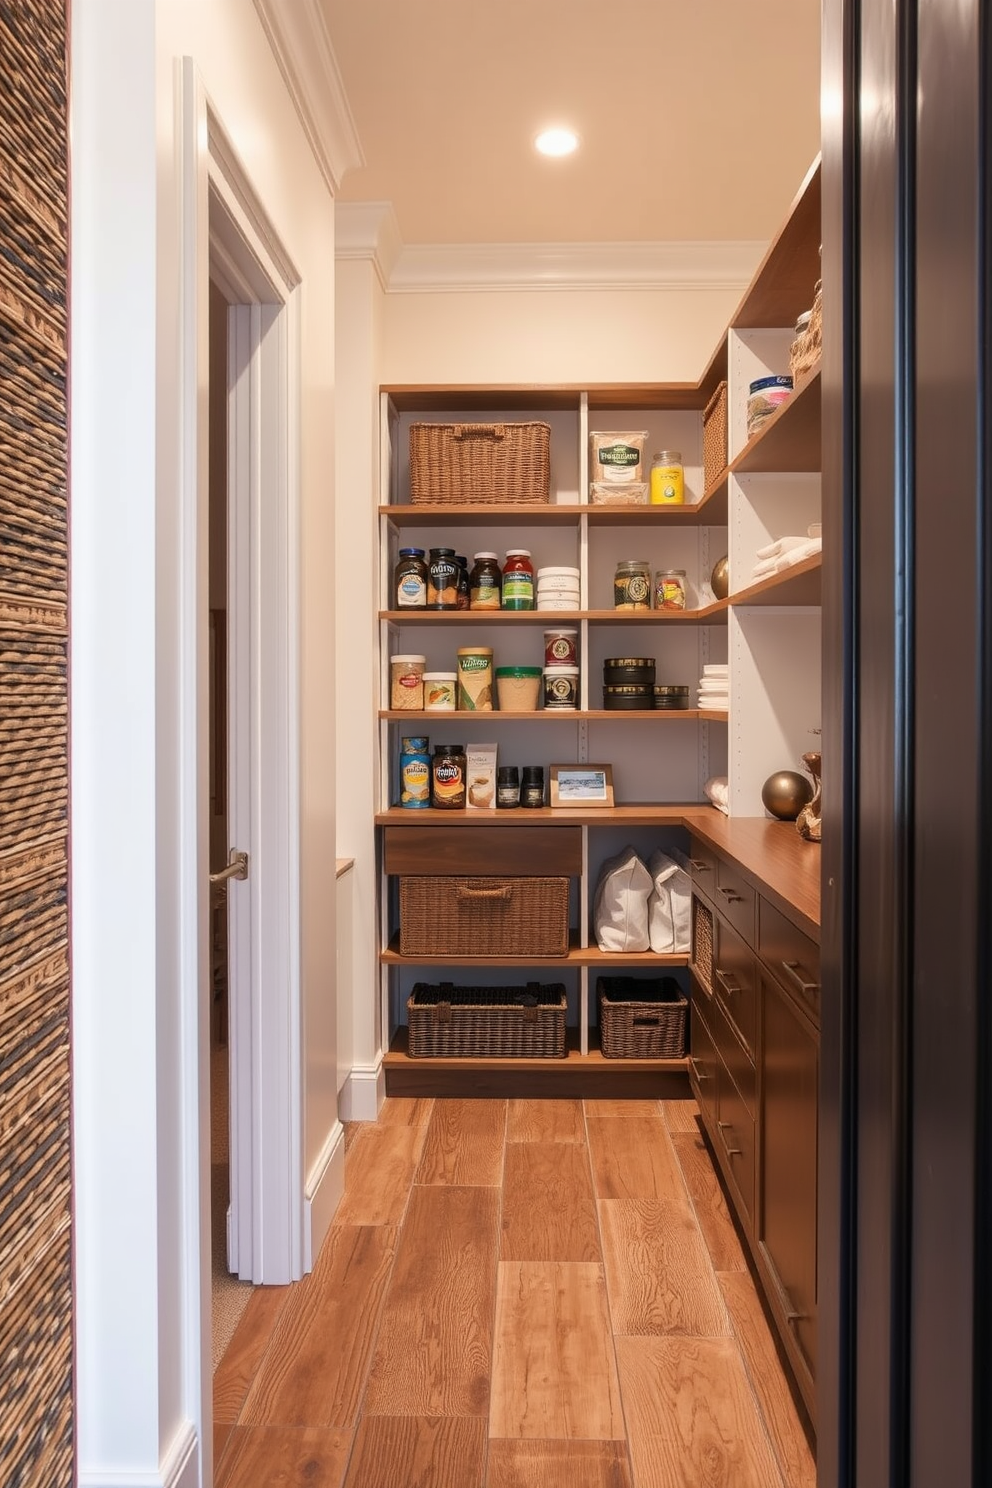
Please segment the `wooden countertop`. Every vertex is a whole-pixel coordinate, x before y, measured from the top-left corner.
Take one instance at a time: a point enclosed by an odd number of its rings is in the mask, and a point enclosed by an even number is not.
[[[728,817],[711,806],[684,810],[684,825],[704,842],[733,859],[758,892],[771,901],[802,931],[819,943],[821,844],[809,842],[800,836],[794,824],[763,818]]]

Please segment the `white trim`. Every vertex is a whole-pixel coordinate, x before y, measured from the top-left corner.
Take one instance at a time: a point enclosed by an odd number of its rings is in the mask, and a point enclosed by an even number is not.
[[[138,1469],[80,1469],[78,1476],[78,1488],[196,1488],[200,1481],[200,1469],[197,1434],[194,1423],[187,1419],[181,1423],[156,1472],[149,1472]]]
[[[339,1110],[342,1121],[373,1121],[377,1119],[385,1099],[385,1077],[381,1058],[373,1066],[355,1066],[346,1078],[339,1096]]]
[[[340,1121],[336,1121],[307,1179],[304,1190],[305,1214],[304,1237],[304,1270],[309,1273],[313,1266],[344,1193],[345,1133]]]
[[[333,195],[347,171],[365,165],[365,160],[319,0],[253,0],[258,15],[319,168]]]
[[[390,202],[337,202],[335,208],[336,257],[340,259],[371,259],[383,287],[392,293],[534,290],[538,291],[615,289],[630,290],[740,290],[748,284],[768,245],[746,240],[603,243],[403,244]]]

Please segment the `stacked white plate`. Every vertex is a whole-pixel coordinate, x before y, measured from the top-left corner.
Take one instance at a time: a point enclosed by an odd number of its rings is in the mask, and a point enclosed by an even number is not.
[[[729,664],[709,664],[704,666],[702,676],[698,685],[697,702],[700,708],[726,712],[729,708]]]
[[[544,567],[537,570],[536,605],[537,610],[560,611],[573,611],[579,609],[580,599],[579,569],[571,567]]]

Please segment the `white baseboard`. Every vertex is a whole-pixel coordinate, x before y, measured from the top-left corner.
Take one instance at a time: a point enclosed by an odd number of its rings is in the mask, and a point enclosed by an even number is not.
[[[304,1271],[311,1271],[344,1192],[344,1130],[340,1121],[336,1121],[306,1182],[304,1193]]]
[[[79,1488],[200,1488],[200,1459],[199,1444],[194,1424],[188,1419],[182,1422],[157,1469],[149,1471],[135,1468],[88,1468],[80,1463],[76,1481]]]
[[[353,1068],[343,1084],[339,1097],[339,1113],[343,1121],[376,1121],[385,1098],[385,1079],[381,1058],[374,1066]]]

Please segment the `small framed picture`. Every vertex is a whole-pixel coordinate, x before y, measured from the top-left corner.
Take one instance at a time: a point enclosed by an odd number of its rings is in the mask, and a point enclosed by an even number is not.
[[[562,764],[550,766],[550,804],[552,808],[611,808],[614,804],[612,771],[610,764]]]

